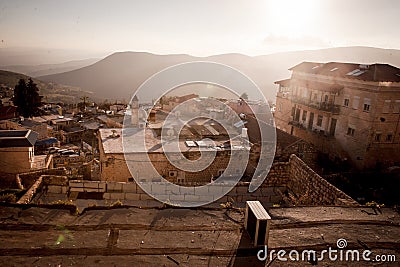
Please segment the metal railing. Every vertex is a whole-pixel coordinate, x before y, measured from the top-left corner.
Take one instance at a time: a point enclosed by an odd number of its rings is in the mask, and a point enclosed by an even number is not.
[[[300,104],[319,110],[327,112],[330,112],[334,114],[339,114],[340,112],[340,105],[336,105],[332,103],[326,102],[310,101],[312,100],[304,98],[293,96],[292,95],[291,100],[294,103]]]

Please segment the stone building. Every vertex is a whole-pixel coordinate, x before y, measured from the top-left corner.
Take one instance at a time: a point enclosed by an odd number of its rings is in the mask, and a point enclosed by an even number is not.
[[[386,64],[374,64],[370,65],[332,62],[326,63],[303,62],[291,68],[292,74],[290,79],[275,82],[279,85],[276,102],[275,121],[277,128],[307,141],[316,146],[321,152],[329,154],[330,158],[338,162],[346,162],[359,169],[365,169],[400,164],[400,131],[399,127],[400,117],[400,69]]]
[[[199,97],[199,95],[195,94],[189,94],[187,95],[181,96],[165,97],[164,97],[161,105],[163,110],[170,112],[171,111],[177,106],[182,103],[191,99],[194,99]]]
[[[48,139],[49,135],[49,129],[48,125],[44,122],[39,122],[31,119],[21,118],[20,119],[8,120],[1,120],[0,123],[0,129],[3,130],[32,130],[32,131],[37,133],[38,135],[38,140]]]
[[[177,143],[171,142],[168,144],[172,147],[179,147],[179,151],[171,150],[169,156],[174,157],[182,153],[185,158],[189,160],[195,160],[199,158],[201,154],[205,157],[215,157],[211,165],[200,171],[185,171],[173,165],[167,157],[162,145],[162,141],[156,130],[149,128],[134,128],[130,129],[100,129],[98,137],[99,141],[101,180],[107,181],[130,182],[134,181],[134,175],[137,180],[142,182],[151,181],[160,182],[162,177],[174,183],[189,184],[205,184],[210,182],[213,178],[218,177],[224,172],[228,165],[232,153],[249,152],[249,144],[239,139],[228,142],[219,136],[211,142],[202,141],[194,138],[190,141],[181,140]],[[124,148],[122,138],[129,138],[129,142]],[[129,171],[127,164],[127,160],[131,167]],[[157,171],[153,172],[151,166]],[[188,162],[189,165],[196,164]],[[202,130],[208,129],[205,126]],[[240,158],[232,160],[242,160]],[[238,169],[236,172],[243,171]],[[191,166],[186,166],[190,169]],[[183,132],[188,131],[184,129]]]
[[[37,133],[30,130],[0,130],[0,172],[5,173],[17,173],[26,172],[37,169],[46,169],[51,167],[52,157],[51,155],[43,155],[35,156],[34,151],[34,145],[37,139],[38,135]]]

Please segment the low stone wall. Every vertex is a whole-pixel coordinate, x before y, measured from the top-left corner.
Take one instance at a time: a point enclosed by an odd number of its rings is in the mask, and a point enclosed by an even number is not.
[[[41,175],[66,175],[66,172],[65,168],[61,167],[62,168],[48,169],[41,170],[29,172],[17,174],[16,176],[17,184],[19,184],[24,188],[30,188]]]
[[[242,204],[246,201],[253,200],[258,200],[268,207],[277,204],[300,205],[357,205],[357,203],[347,195],[321,177],[296,156],[292,155],[288,162],[279,162],[273,164],[267,178],[257,191],[250,193],[248,192],[249,182],[240,182],[228,193],[223,197],[215,201],[218,203],[232,202],[238,204]],[[105,200],[113,200],[146,201],[154,199],[146,193],[134,182],[130,183],[80,180],[70,180],[67,185],[64,179],[59,180],[53,178],[52,183],[48,183],[46,190],[51,193],[73,193],[76,195],[80,192],[97,192],[102,193]],[[182,196],[180,195],[176,198],[184,198],[181,200],[200,201],[210,198],[208,195],[201,196],[193,194]],[[168,184],[158,183],[158,190],[165,190],[159,194],[170,195]],[[223,187],[229,185],[220,185]]]
[[[69,187],[68,178],[67,176],[51,175],[42,175],[43,183],[43,191],[46,193],[64,194],[68,193]]]
[[[275,162],[277,163],[273,163],[271,167],[267,177],[264,182],[262,186],[283,187],[287,187],[289,183],[290,177],[290,171],[289,173],[290,163],[288,162]]]
[[[107,200],[119,200],[140,201],[155,200],[145,192],[140,186],[133,182],[131,183],[94,181],[72,180],[69,183],[69,192],[99,192],[103,193],[103,198]],[[269,206],[280,203],[282,200],[282,192],[287,188],[283,187],[273,187],[264,185],[255,192],[249,194],[248,189],[249,183],[238,183],[231,191],[221,198],[215,201],[218,203],[234,202],[232,203],[243,203],[250,200],[257,200],[263,203],[264,205]],[[179,196],[184,200],[192,201],[209,199],[208,195],[201,196],[201,195],[187,194],[189,195]],[[165,188],[169,187],[167,183],[157,183],[157,186],[161,188],[164,186]],[[64,189],[61,188],[56,190],[59,192]],[[221,185],[221,187],[228,187],[228,185]]]
[[[40,176],[27,191],[17,202],[17,204],[26,204],[30,203],[30,202],[38,190],[41,188],[42,184],[42,176]]]
[[[297,205],[355,205],[359,204],[346,194],[331,184],[316,173],[311,168],[295,155],[291,155],[289,162],[289,173],[290,179],[287,187],[295,194],[295,201]]]
[[[59,193],[66,194],[68,189],[68,180],[67,176],[52,175],[48,174],[39,176],[26,192],[17,202],[17,204],[27,204],[31,202],[37,192],[41,189],[46,193],[48,192],[53,193]],[[54,170],[49,172],[54,173]],[[59,170],[55,172],[61,172]]]

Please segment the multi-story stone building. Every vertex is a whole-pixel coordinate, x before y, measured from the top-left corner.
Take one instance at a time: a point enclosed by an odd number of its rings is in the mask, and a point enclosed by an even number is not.
[[[326,63],[303,62],[291,68],[292,74],[290,79],[275,82],[279,85],[276,102],[276,111],[274,115],[277,128],[303,139],[313,144],[321,151],[329,154],[330,158],[340,162],[346,162],[359,169],[372,168],[400,164],[400,101],[400,69],[387,64],[374,64],[370,65],[332,62]]]

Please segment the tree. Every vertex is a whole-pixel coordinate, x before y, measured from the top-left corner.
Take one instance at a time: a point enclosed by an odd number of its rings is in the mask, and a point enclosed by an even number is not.
[[[42,96],[39,95],[39,90],[37,86],[30,77],[27,84],[24,79],[20,79],[18,83],[14,89],[14,94],[13,103],[17,106],[17,110],[20,115],[27,117],[35,116],[40,114],[40,110],[39,108],[42,104]]]
[[[79,107],[81,111],[85,111],[87,106],[87,100],[90,99],[86,96],[83,96],[79,99],[82,101],[78,103],[78,107]]]
[[[248,100],[248,95],[246,92],[244,93],[239,97],[245,100]]]

